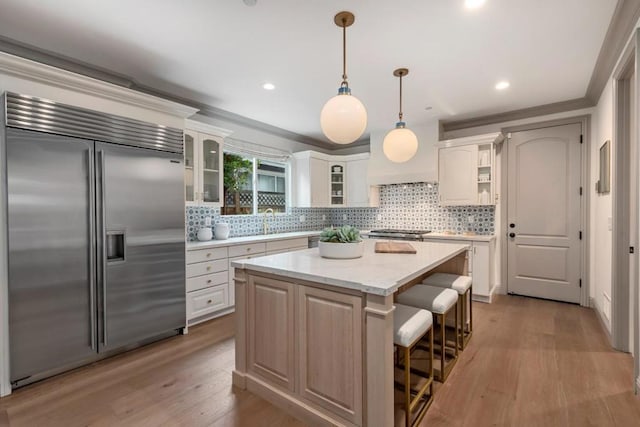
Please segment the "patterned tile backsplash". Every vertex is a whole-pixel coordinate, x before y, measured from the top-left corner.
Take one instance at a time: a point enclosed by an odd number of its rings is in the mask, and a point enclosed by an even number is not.
[[[380,208],[291,208],[288,214],[276,214],[275,219],[269,218],[269,232],[280,232],[318,230],[331,225],[349,224],[364,230],[379,228],[423,229],[435,232],[454,231],[458,233],[472,231],[478,234],[495,234],[495,206],[468,206],[446,207],[439,206],[437,184],[422,183],[381,186],[380,192]],[[230,223],[230,237],[262,234],[263,215],[220,215],[220,208],[196,207],[188,206],[186,210],[186,226],[187,240],[196,240],[197,230],[205,225],[205,217],[210,216],[213,224],[220,222]],[[305,215],[305,222],[300,222],[300,215]],[[471,224],[468,220],[469,216],[475,217]]]

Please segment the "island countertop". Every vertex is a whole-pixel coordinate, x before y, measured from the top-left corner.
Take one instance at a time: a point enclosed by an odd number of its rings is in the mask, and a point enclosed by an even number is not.
[[[305,280],[342,288],[357,290],[365,293],[386,296],[393,294],[399,287],[470,248],[468,244],[439,243],[433,242],[411,242],[412,246],[417,250],[417,254],[402,254],[374,253],[375,240],[364,239],[364,256],[356,259],[342,260],[321,258],[316,248],[249,259],[238,260],[231,263],[233,267],[277,275],[293,279]]]

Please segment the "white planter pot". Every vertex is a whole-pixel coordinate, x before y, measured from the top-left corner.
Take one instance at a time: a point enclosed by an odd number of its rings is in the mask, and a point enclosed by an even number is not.
[[[212,231],[210,227],[205,227],[200,229],[199,228],[197,235],[197,239],[200,241],[207,241],[212,240],[213,236],[213,235]]]
[[[318,245],[320,256],[324,258],[339,259],[352,259],[362,257],[364,250],[364,241],[352,243],[341,243],[319,242]]]
[[[215,238],[218,240],[224,240],[228,238],[230,232],[230,228],[228,223],[217,223],[215,226]]]

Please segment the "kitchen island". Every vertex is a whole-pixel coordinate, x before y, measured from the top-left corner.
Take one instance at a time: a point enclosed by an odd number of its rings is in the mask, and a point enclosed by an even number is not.
[[[377,426],[386,427],[394,425],[393,354],[393,296],[435,272],[466,273],[468,244],[412,242],[417,254],[386,254],[374,252],[375,240],[366,240],[363,258],[348,260],[325,259],[320,257],[317,248],[232,262],[236,270],[236,365],[233,374],[233,384],[241,389],[248,389],[312,425]]]

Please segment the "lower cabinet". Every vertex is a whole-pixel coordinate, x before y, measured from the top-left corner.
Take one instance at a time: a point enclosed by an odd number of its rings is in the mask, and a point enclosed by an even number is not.
[[[468,254],[468,274],[472,277],[473,287],[473,301],[490,302],[494,291],[495,283],[495,274],[494,270],[495,258],[495,239],[488,241],[469,241],[438,239],[425,239],[431,242],[452,243],[456,244],[467,243],[471,244]]]
[[[307,249],[308,237],[294,237],[296,238],[267,241],[248,242],[243,244],[230,244],[226,246],[217,246],[210,248],[187,250],[186,269],[187,277],[186,281],[187,321],[188,325],[192,325],[232,312],[235,304],[235,270],[230,264],[236,260],[253,258],[278,253]]]
[[[247,288],[249,325],[248,350],[248,370],[273,385],[292,393],[314,408],[340,417],[349,423],[360,425],[362,421],[362,373],[363,369],[362,326],[362,297],[350,295],[265,277],[250,275]]]

